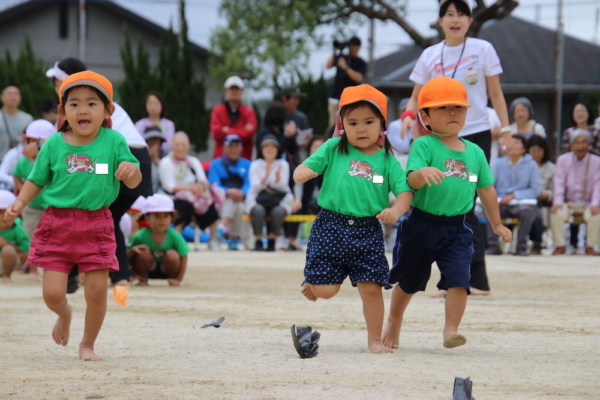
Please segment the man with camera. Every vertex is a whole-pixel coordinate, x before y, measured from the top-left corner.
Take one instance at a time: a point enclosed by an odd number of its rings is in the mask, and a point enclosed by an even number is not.
[[[343,42],[333,41],[334,52],[328,59],[326,65],[327,69],[337,67],[336,75],[331,90],[328,109],[329,115],[329,126],[334,125],[336,120],[339,101],[342,92],[346,87],[359,85],[362,81],[367,71],[367,65],[365,61],[358,56],[361,45],[361,40],[357,37],[352,37],[349,41]],[[344,49],[348,46],[348,52],[344,55]]]

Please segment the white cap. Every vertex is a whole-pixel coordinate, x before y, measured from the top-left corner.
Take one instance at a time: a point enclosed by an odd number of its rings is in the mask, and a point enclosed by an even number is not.
[[[53,67],[48,70],[47,69],[46,76],[49,78],[56,78],[62,80],[63,80],[70,75],[65,72],[59,68],[58,64],[59,64],[58,60],[54,65]]]
[[[50,122],[44,119],[40,119],[32,122],[27,126],[24,136],[31,139],[47,139],[53,134],[57,132],[57,130],[54,125]]]
[[[234,86],[241,88],[239,89],[244,89],[244,83],[242,79],[240,77],[236,76],[231,76],[226,80],[225,85],[224,84],[225,89],[229,89]]]
[[[157,193],[145,199],[145,203],[143,211],[144,214],[161,212],[165,212],[170,213],[174,212],[174,203],[172,199],[168,196],[164,194]]]
[[[0,190],[0,209],[5,209],[16,200],[16,196],[11,192],[6,190]]]
[[[129,209],[130,210],[141,212],[145,209],[144,208],[146,202],[146,198],[142,196],[139,196]]]

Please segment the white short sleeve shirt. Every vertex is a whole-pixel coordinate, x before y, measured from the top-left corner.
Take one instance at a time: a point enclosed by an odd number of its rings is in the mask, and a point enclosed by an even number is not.
[[[445,41],[439,43],[424,50],[409,78],[413,82],[424,85],[432,78],[442,76],[453,77],[461,82],[466,86],[468,94],[468,102],[471,107],[467,112],[467,118],[465,126],[459,135],[462,137],[491,129],[487,109],[487,86],[486,77],[498,75],[503,72],[499,58],[491,43],[477,38],[468,38],[464,45],[460,45],[451,47],[445,46]],[[443,67],[442,64],[442,50],[443,52]]]

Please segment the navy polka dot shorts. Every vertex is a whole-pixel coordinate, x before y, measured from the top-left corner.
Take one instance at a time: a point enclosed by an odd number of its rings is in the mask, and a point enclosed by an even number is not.
[[[353,217],[322,209],[313,225],[308,243],[306,263],[304,272],[305,282],[316,285],[327,285],[342,284],[346,277],[350,276],[351,283],[355,288],[357,282],[376,282],[387,290],[392,287],[389,283],[389,267],[385,252],[383,230],[380,222],[374,217]]]

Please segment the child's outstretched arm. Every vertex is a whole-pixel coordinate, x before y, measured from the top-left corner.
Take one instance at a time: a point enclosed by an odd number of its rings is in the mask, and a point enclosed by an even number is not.
[[[116,178],[123,181],[126,186],[131,189],[137,187],[140,183],[142,179],[142,175],[140,170],[136,165],[132,163],[127,161],[122,161],[119,165],[118,169],[115,174]]]
[[[400,217],[408,212],[410,208],[413,196],[414,196],[413,192],[407,191],[399,194],[393,206],[385,209],[378,214],[376,218],[390,224],[396,223]]]
[[[28,180],[23,184],[23,185],[16,200],[6,209],[5,216],[5,220],[10,223],[14,222],[17,216],[22,213],[24,207],[28,204],[40,193],[43,188],[42,186],[39,186]]]
[[[493,185],[481,189],[477,189],[477,192],[481,200],[482,205],[495,234],[501,237],[504,242],[509,243],[512,241],[512,231],[504,226],[502,225],[499,210],[497,193]]]
[[[443,179],[447,177],[442,171],[437,168],[433,167],[424,167],[417,170],[410,171],[408,174],[408,183],[411,188],[416,190],[419,189],[426,184],[431,187],[432,186],[431,181],[435,184],[442,183]]]
[[[295,182],[298,183],[303,183],[318,176],[318,173],[312,171],[309,167],[304,164],[300,164],[295,170],[293,176]]]

